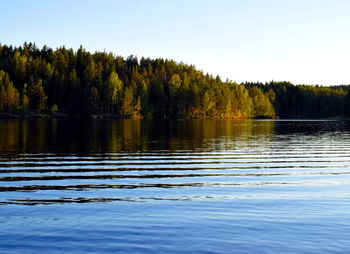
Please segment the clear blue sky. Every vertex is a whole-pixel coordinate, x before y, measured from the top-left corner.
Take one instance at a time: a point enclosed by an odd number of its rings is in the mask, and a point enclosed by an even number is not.
[[[63,45],[76,49],[82,44],[89,51],[104,50],[112,52],[117,55],[127,56],[131,54],[153,58],[158,57],[168,58],[194,65],[203,71],[239,82],[252,81],[288,80],[295,83],[318,84],[350,84],[350,0],[178,0],[174,1],[158,0],[100,0],[96,1],[84,0],[1,0],[0,5],[0,43],[20,46],[24,41],[34,42],[40,47],[45,44],[53,48]]]

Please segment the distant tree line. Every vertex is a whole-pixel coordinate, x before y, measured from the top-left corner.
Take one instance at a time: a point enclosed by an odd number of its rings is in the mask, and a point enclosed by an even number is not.
[[[292,117],[297,118],[314,118],[350,115],[350,98],[348,86],[327,87],[304,85],[294,85],[288,82],[250,83],[238,84],[229,80],[223,81],[218,76],[214,77],[197,70],[194,66],[163,59],[138,58],[132,55],[125,59],[120,56],[116,56],[111,53],[101,52],[90,53],[81,47],[76,51],[62,47],[54,50],[46,46],[40,49],[31,43],[26,43],[22,46],[16,47],[0,45],[0,112],[7,112],[18,113],[25,115],[29,112],[62,112],[74,117],[87,116],[98,114],[109,114],[121,117],[148,118],[230,118],[234,119],[253,118],[273,118],[277,116],[284,118]]]

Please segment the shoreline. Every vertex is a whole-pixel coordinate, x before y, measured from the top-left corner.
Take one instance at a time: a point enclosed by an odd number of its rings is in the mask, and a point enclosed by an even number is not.
[[[56,114],[48,113],[39,113],[31,112],[25,115],[10,113],[2,112],[4,113],[0,113],[0,119],[25,119],[29,120],[32,119],[80,119],[103,120],[116,120],[123,119],[146,120],[206,120],[266,120],[313,120],[346,121],[350,121],[350,118],[341,116],[334,117],[316,118],[297,118],[293,117],[289,118],[278,118],[280,117],[272,118],[263,117],[251,118],[242,118],[236,117],[238,118],[229,117],[225,118],[213,117],[187,118],[189,117],[180,118],[182,117],[174,118],[170,117],[158,118],[145,118],[141,116],[124,116],[109,114],[95,114],[80,116],[76,116],[72,117],[67,114],[63,113],[54,113]]]

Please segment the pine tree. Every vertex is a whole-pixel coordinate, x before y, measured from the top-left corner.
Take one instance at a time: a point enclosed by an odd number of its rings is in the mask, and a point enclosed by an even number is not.
[[[36,111],[41,111],[45,109],[46,107],[46,103],[47,97],[44,89],[43,84],[41,79],[39,79],[33,83],[29,86],[28,93],[30,108]]]

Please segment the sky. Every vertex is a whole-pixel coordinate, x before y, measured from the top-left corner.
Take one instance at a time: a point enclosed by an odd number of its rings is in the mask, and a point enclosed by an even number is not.
[[[25,42],[33,42],[40,47],[46,45],[54,49],[60,46],[77,49],[82,45],[91,52],[104,51],[127,57],[132,54],[140,57],[167,58],[193,65],[207,73],[237,82],[254,81],[289,81],[295,84],[308,84],[331,85],[350,84],[350,0],[178,0],[174,1],[158,0],[49,0],[1,0],[0,5],[0,44],[19,46]]]

